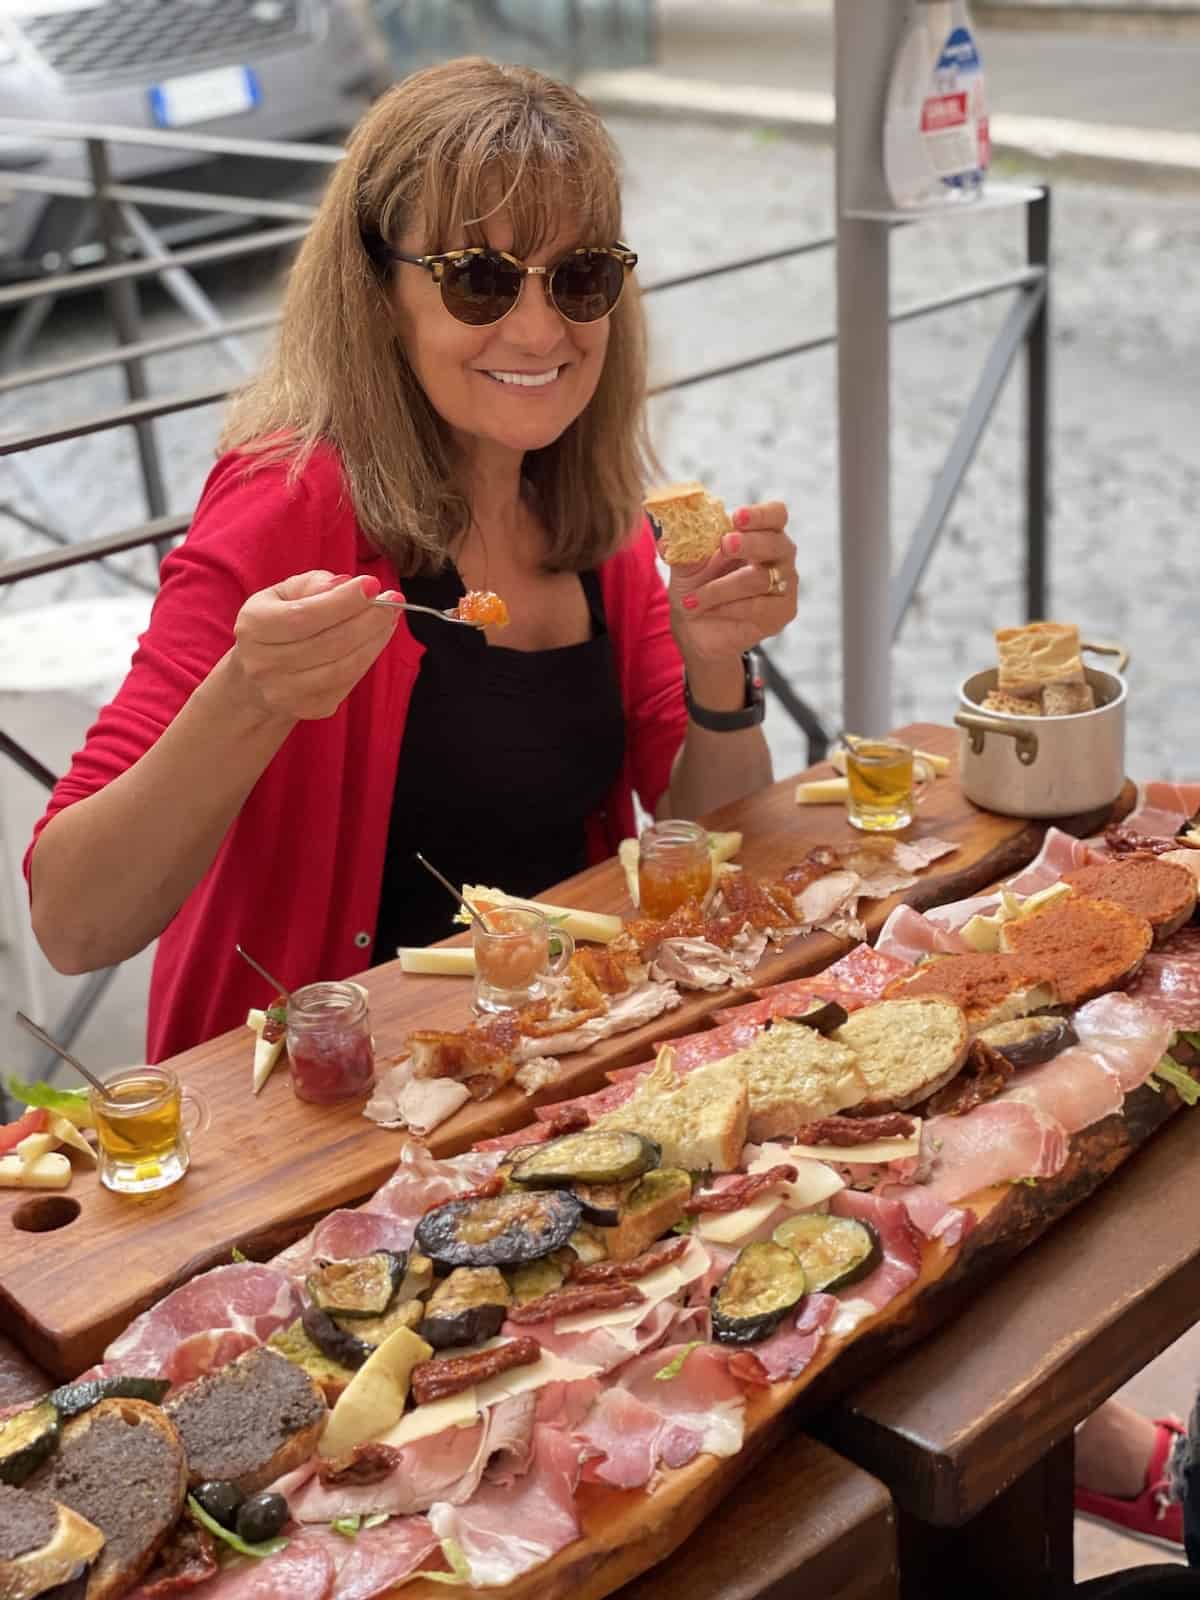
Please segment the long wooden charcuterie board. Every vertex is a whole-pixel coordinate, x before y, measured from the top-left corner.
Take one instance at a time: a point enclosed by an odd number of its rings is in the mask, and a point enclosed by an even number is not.
[[[176,1188],[141,1199],[113,1196],[83,1172],[61,1196],[0,1192],[0,1304],[17,1340],[46,1369],[68,1378],[92,1363],[132,1316],[179,1283],[229,1256],[235,1245],[261,1260],[283,1246],[330,1210],[358,1202],[376,1190],[395,1167],[401,1135],[367,1122],[357,1106],[316,1108],[296,1100],[281,1069],[256,1099],[250,1092],[251,1036],[239,1029],[187,1052],[172,1062],[185,1082],[197,1086],[211,1103],[214,1124],[195,1144],[192,1172]],[[980,811],[966,801],[953,774],[932,784],[910,836],[952,839],[960,848],[925,871],[914,888],[889,900],[864,902],[864,920],[873,936],[899,899],[921,907],[961,898],[1028,863],[1040,848],[1045,826]],[[853,837],[840,807],[797,808],[792,779],[714,814],[711,826],[744,831],[743,865],[759,875],[777,874],[816,845]],[[460,1028],[467,1021],[468,989],[464,979],[412,977],[392,963],[370,973],[369,988],[378,1055],[385,1061],[414,1026]],[[599,1087],[607,1070],[648,1056],[657,1041],[706,1026],[722,1006],[750,998],[746,990],[694,995],[653,1023],[565,1060],[564,1074],[541,1098],[561,1099]],[[481,1138],[520,1126],[531,1118],[531,1100],[512,1087],[485,1102],[466,1106],[427,1141],[436,1155],[456,1153]],[[757,987],[820,970],[849,948],[845,942],[817,933],[765,956],[754,976]],[[621,912],[630,909],[620,868],[611,860],[555,889],[554,898],[580,908]],[[957,735],[930,724],[901,730],[912,743],[950,755]],[[1107,815],[1093,815],[1064,824],[1081,835],[1102,827]],[[1123,815],[1133,803],[1132,785],[1113,808]]]

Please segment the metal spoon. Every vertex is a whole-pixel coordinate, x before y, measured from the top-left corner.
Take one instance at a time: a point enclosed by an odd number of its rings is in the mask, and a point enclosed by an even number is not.
[[[418,612],[432,616],[443,621],[476,629],[482,628],[483,624],[472,622],[454,615],[453,608],[445,610],[378,597],[370,604],[394,610]]]
[[[236,944],[235,948],[237,952],[247,963],[251,967],[273,987],[274,992],[282,996],[289,1004],[291,999],[290,992],[271,975],[264,967],[245,951],[241,944]]]
[[[483,916],[473,907],[444,875],[418,852],[415,853],[417,861],[442,884],[468,914],[474,923],[486,933],[492,932]]]
[[[108,1092],[104,1084],[73,1055],[56,1041],[40,1026],[19,1010],[15,1014],[17,1022],[28,1032],[65,1061],[104,1097],[108,1098]]]

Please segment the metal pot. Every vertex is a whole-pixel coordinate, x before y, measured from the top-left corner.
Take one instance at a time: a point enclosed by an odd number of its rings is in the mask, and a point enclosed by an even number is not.
[[[1124,782],[1126,685],[1120,676],[1088,666],[1084,672],[1095,694],[1095,710],[1061,717],[1030,717],[981,711],[981,702],[996,685],[998,668],[972,674],[961,684],[955,723],[963,730],[960,739],[960,781],[965,795],[977,806],[1006,815],[1040,819],[1075,815],[1106,807],[1119,795]],[[1123,672],[1130,658],[1121,646],[1082,645],[1083,650],[1117,657],[1117,673]]]

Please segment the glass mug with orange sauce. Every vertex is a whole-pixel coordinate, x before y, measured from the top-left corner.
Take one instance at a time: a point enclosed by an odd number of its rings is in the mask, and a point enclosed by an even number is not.
[[[662,920],[690,899],[703,904],[712,884],[712,863],[707,830],[693,822],[673,819],[654,824],[640,835],[638,866],[639,903],[642,915]]]
[[[190,1140],[209,1126],[211,1116],[207,1102],[194,1088],[182,1088],[174,1072],[161,1066],[134,1066],[116,1072],[105,1081],[103,1096],[95,1088],[88,1092],[98,1139],[98,1165],[101,1184],[117,1193],[146,1194],[168,1187],[181,1179],[190,1164]]]
[[[575,946],[571,935],[562,929],[552,930],[547,916],[532,907],[489,907],[482,912],[487,930],[472,922],[472,934],[475,959],[474,1010],[490,1015],[517,1009],[543,996],[547,979],[559,976],[573,957]],[[550,949],[552,936],[557,943],[557,951],[552,957]]]

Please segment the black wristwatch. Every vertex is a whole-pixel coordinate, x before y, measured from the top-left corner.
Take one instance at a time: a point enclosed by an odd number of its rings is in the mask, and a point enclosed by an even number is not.
[[[721,732],[740,731],[763,723],[765,712],[764,682],[755,665],[752,653],[747,652],[742,656],[744,672],[744,702],[741,709],[730,711],[715,711],[697,704],[692,696],[685,671],[684,676],[684,697],[688,715],[697,725],[710,731]]]

